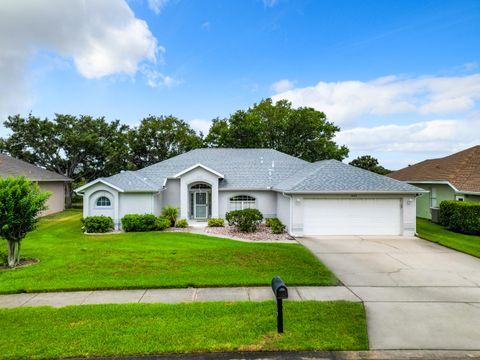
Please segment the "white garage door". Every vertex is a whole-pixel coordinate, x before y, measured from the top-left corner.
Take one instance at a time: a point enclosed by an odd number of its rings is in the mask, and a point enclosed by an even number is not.
[[[400,199],[304,199],[304,235],[400,235],[401,213]]]

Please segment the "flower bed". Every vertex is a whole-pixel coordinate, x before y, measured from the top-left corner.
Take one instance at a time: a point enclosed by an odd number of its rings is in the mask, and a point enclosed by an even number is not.
[[[205,228],[205,232],[212,235],[218,235],[223,236],[243,239],[253,241],[277,241],[294,240],[294,238],[287,233],[277,234],[273,234],[270,228],[262,224],[258,226],[256,231],[251,233],[243,232],[239,231],[233,226],[226,225],[223,227],[209,227]]]

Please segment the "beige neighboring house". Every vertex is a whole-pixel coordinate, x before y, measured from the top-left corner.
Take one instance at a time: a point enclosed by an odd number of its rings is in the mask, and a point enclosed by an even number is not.
[[[13,177],[24,176],[30,180],[38,183],[42,191],[47,191],[52,193],[47,202],[48,209],[42,213],[42,216],[62,211],[65,209],[65,182],[73,181],[67,177],[31,164],[4,154],[0,154],[0,177],[5,178],[10,176]]]

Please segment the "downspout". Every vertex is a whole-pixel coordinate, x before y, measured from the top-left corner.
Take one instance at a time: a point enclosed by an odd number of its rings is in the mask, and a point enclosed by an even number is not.
[[[288,227],[290,235],[294,236],[293,235],[292,233],[293,213],[293,197],[290,195],[286,195],[285,192],[282,192],[282,195],[285,197],[289,199],[289,205],[290,209],[289,214],[289,227]]]

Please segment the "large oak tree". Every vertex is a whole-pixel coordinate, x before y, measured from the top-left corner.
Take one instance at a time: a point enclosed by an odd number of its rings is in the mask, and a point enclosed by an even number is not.
[[[77,117],[69,115],[56,114],[53,120],[41,119],[30,114],[28,117],[24,118],[19,115],[11,116],[3,124],[12,132],[10,136],[0,141],[0,149],[14,157],[18,158],[71,178],[76,182],[83,181],[88,181],[101,176],[107,176],[129,167],[127,135],[128,126],[120,124],[119,120],[108,123],[103,117],[96,118],[82,115]],[[72,183],[66,183],[66,206],[71,207]]]
[[[206,145],[212,147],[255,148],[272,148],[308,161],[317,161],[327,159],[343,160],[348,154],[348,148],[344,146],[338,146],[333,139],[335,135],[340,129],[332,123],[328,122],[324,113],[308,107],[292,108],[291,103],[285,100],[281,100],[274,104],[271,99],[266,99],[245,111],[239,110],[226,119],[214,119],[209,132],[205,139]]]

